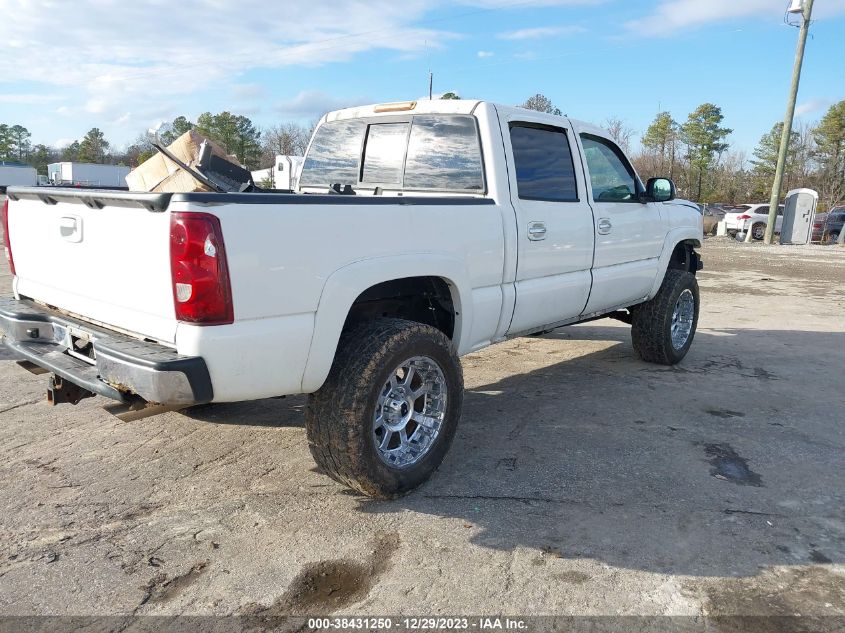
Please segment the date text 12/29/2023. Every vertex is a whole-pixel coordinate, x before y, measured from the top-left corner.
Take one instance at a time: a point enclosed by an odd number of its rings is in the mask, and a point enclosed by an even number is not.
[[[382,617],[353,617],[309,618],[307,622],[307,628],[313,630],[331,630],[335,631],[352,630],[385,631],[392,630],[403,631],[460,630],[524,631],[529,627],[524,619],[497,616],[485,617],[427,617],[423,616],[398,618]]]

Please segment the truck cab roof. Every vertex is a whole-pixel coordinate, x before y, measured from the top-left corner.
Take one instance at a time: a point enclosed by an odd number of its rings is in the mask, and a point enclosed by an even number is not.
[[[502,118],[519,118],[520,114],[530,113],[533,118],[548,119],[549,126],[559,124],[560,119],[566,119],[577,126],[580,130],[606,137],[607,131],[599,127],[580,120],[573,119],[565,115],[561,116],[527,109],[517,106],[507,105],[481,100],[459,99],[425,99],[423,100],[383,103],[357,106],[330,112],[323,117],[322,121],[330,121],[379,117],[394,117],[398,115],[431,114],[451,114],[472,115],[480,106],[492,106]]]

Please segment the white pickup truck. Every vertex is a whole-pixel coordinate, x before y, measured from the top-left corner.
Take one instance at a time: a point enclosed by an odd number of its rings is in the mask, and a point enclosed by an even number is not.
[[[625,155],[603,130],[568,118],[475,100],[388,103],[326,114],[312,138],[296,193],[155,194],[45,188],[10,188],[3,218],[7,251],[14,276],[14,297],[0,300],[0,324],[6,345],[27,360],[20,363],[33,372],[51,372],[48,396],[56,404],[97,394],[140,406],[155,403],[177,406],[307,393],[306,430],[314,459],[328,475],[368,495],[391,498],[417,487],[439,465],[454,436],[462,408],[463,380],[458,357],[504,340],[611,315],[632,324],[633,348],[644,361],[673,365],[683,358],[692,343],[699,312],[697,274],[703,219],[698,207],[675,200],[672,181],[656,178],[643,185]]]

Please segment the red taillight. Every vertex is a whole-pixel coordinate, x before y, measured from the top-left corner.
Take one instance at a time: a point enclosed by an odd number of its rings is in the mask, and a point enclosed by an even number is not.
[[[204,213],[184,213],[176,212],[171,214],[170,233],[170,252],[172,287],[177,320],[204,325],[230,324],[234,321],[231,288],[221,227],[218,217]]]
[[[746,220],[751,219],[752,216],[745,214],[744,214],[737,217],[737,220]]]
[[[11,248],[9,231],[8,214],[9,202],[7,198],[2,205],[2,226],[4,234],[4,242],[6,251],[6,255],[10,269],[11,274],[15,277],[15,267]]]

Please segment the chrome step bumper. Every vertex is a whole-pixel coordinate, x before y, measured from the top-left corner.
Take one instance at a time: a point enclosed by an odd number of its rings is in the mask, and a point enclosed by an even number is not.
[[[0,328],[5,346],[28,361],[88,391],[129,404],[139,398],[151,403],[184,406],[209,402],[213,399],[213,388],[205,361],[200,357],[181,356],[172,349],[154,342],[143,341],[69,317],[26,300],[0,297]],[[91,343],[84,354],[74,352],[76,343]]]

